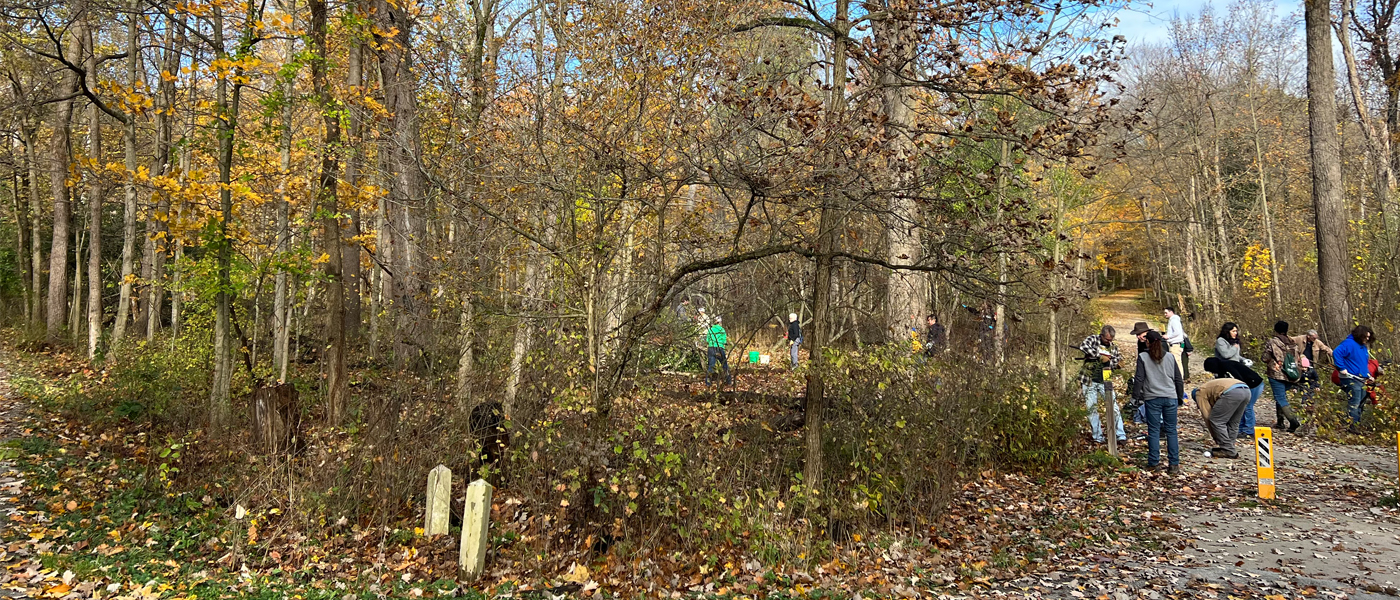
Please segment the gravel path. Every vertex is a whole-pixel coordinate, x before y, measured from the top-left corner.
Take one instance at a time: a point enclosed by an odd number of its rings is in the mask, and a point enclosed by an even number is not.
[[[1171,508],[1189,545],[1165,572],[1196,589],[1220,591],[1222,599],[1229,590],[1243,588],[1289,597],[1319,594],[1325,597],[1378,598],[1400,595],[1400,511],[1376,506],[1378,498],[1395,492],[1397,485],[1397,447],[1346,446],[1325,441],[1310,435],[1275,431],[1277,500],[1273,509],[1256,503],[1256,472],[1250,444],[1240,443],[1242,459],[1207,459],[1205,452],[1210,446],[1202,417],[1188,404],[1179,412],[1182,465],[1187,475],[1168,485],[1182,485],[1172,496]],[[1150,319],[1139,304],[1139,289],[1107,295],[1097,301],[1107,315],[1106,321],[1125,334],[1135,321],[1146,321],[1155,328],[1163,327],[1160,315]],[[1275,422],[1274,408],[1267,390],[1256,405],[1257,421],[1262,425]],[[1188,391],[1209,377],[1201,366],[1208,351],[1195,355]],[[1128,446],[1129,456],[1145,451],[1141,442]],[[1132,340],[1120,334],[1119,345],[1131,351]]]

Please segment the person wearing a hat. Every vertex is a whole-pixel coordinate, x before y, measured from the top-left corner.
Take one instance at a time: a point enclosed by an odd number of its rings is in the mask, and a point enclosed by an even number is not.
[[[707,351],[706,382],[707,386],[712,385],[711,374],[715,368],[715,363],[718,362],[722,368],[723,380],[726,386],[732,384],[732,374],[729,368],[726,349],[727,343],[727,334],[721,324],[722,320],[720,316],[715,316],[712,324],[705,335]]]
[[[1153,331],[1146,322],[1135,322],[1130,334],[1136,337],[1137,341],[1137,355],[1147,351],[1147,341],[1146,337],[1148,332]]]
[[[796,313],[789,313],[789,320],[785,337],[790,345],[790,351],[791,365],[794,370],[798,367],[799,357],[799,348],[803,340],[801,327]]]

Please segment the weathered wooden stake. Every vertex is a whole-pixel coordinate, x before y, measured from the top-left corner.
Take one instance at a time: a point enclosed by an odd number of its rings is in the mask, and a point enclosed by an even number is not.
[[[460,546],[459,563],[467,581],[473,581],[479,578],[484,571],[486,553],[489,545],[489,528],[493,486],[481,479],[471,482],[467,489]]]
[[[449,468],[443,465],[439,465],[430,471],[428,478],[425,523],[425,535],[430,536],[446,534],[449,532],[451,485],[452,474]]]
[[[1116,430],[1117,424],[1121,418],[1121,410],[1117,407],[1113,383],[1111,379],[1112,373],[1111,369],[1103,368],[1104,393],[1101,402],[1104,406],[1108,417],[1104,422],[1103,429],[1107,442],[1109,454],[1115,457],[1119,455],[1118,451]]]

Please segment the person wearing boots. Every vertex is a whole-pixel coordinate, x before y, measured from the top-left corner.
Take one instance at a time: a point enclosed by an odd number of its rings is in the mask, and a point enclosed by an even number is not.
[[[1298,380],[1285,371],[1285,362],[1292,360],[1293,375],[1297,375],[1299,351],[1294,339],[1288,336],[1289,324],[1285,321],[1278,321],[1274,326],[1274,334],[1266,340],[1262,358],[1266,367],[1266,373],[1276,407],[1278,420],[1273,429],[1281,429],[1287,426],[1287,431],[1293,433],[1300,427],[1301,422],[1288,404],[1287,389]]]

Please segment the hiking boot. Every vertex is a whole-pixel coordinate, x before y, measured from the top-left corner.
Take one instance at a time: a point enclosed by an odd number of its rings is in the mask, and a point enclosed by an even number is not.
[[[1239,454],[1233,450],[1222,448],[1218,448],[1211,451],[1211,456],[1214,458],[1234,459],[1239,457]]]
[[[1280,414],[1280,419],[1286,419],[1289,423],[1287,430],[1290,433],[1295,433],[1301,425],[1301,421],[1290,407],[1292,406],[1283,406],[1278,407]]]
[[[1179,476],[1182,472],[1182,468],[1178,465],[1171,465],[1167,470],[1167,474],[1170,476]]]
[[[1357,425],[1353,424],[1348,427],[1347,432],[1348,434],[1357,435],[1361,435],[1361,431]]]

